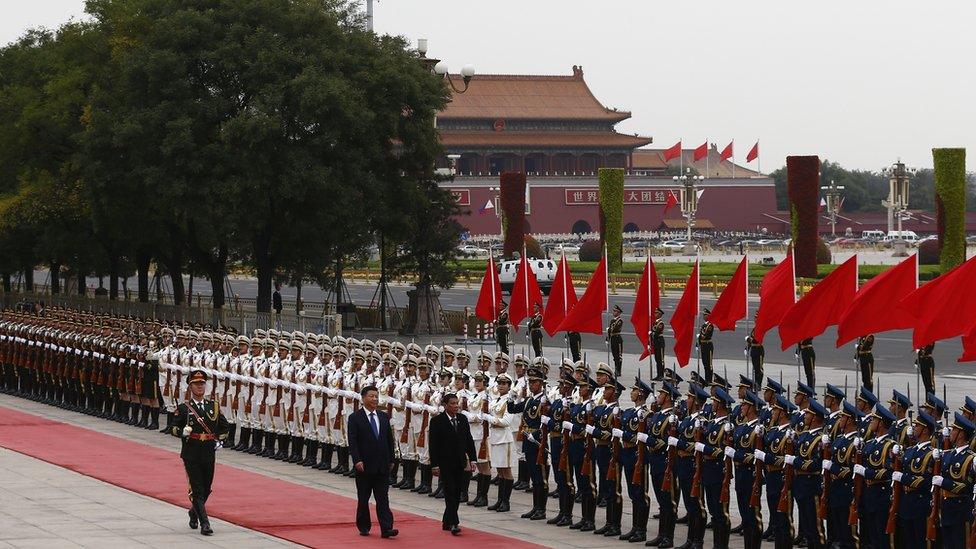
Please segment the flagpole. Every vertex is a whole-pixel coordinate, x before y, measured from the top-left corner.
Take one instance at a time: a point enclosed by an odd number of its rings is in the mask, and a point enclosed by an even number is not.
[[[563,320],[567,316],[568,312],[567,300],[568,296],[566,284],[567,282],[567,266],[565,258],[565,253],[563,245],[560,245],[561,257],[560,270],[563,278],[562,283],[563,299],[562,303],[563,309]],[[569,340],[568,330],[564,338],[567,349],[571,357],[572,355]]]
[[[695,343],[696,355],[696,369],[700,379],[701,377],[701,362],[700,347],[696,337],[700,331],[700,270],[699,265],[700,257],[696,257],[695,272],[696,279],[695,282],[696,288],[695,331],[691,336],[696,339]]]
[[[529,309],[529,304],[528,279],[530,268],[526,252],[526,246],[523,239],[522,261],[524,262],[526,268],[523,274],[524,286],[524,301],[526,320],[530,317],[527,316],[532,312]],[[528,342],[531,336],[530,336],[528,328],[525,335]],[[521,325],[521,319],[519,323]]]
[[[705,143],[706,147],[706,152],[705,156],[706,164],[706,170],[705,177],[709,177],[709,143],[707,138]]]
[[[489,262],[491,270],[491,278],[490,283],[491,289],[493,318],[492,320],[493,324],[497,321],[499,314],[497,307],[497,297],[495,291],[495,282],[496,272],[493,260],[493,256],[489,253]],[[494,341],[495,351],[498,352],[498,338],[495,336]]]
[[[746,265],[745,277],[746,281],[745,286],[745,309],[746,329],[747,335],[750,331],[750,319],[748,303],[749,295],[749,290],[748,286],[749,282],[749,277],[748,272],[749,270],[748,255],[746,252],[745,257],[745,267]],[[750,365],[750,353],[748,348],[745,357],[746,377],[750,377],[749,367]]]
[[[761,159],[759,154],[758,153],[758,145],[759,141],[758,139],[756,143],[757,147],[757,154],[756,158],[757,162],[757,169],[759,173],[760,177],[762,175],[761,166]]]
[[[605,274],[605,309],[604,314],[609,314],[609,292],[608,257],[606,241],[604,241],[604,264]],[[608,333],[607,340],[607,360],[608,366],[611,361],[611,354],[609,337]]]
[[[793,287],[793,301],[795,305],[797,298],[796,274],[795,263],[795,256],[791,255],[791,260]],[[798,359],[797,363],[798,371],[798,380],[802,378],[802,373],[800,363]],[[791,241],[790,254],[794,249]]]
[[[732,162],[732,179],[735,179],[735,171],[734,144],[734,138],[732,141],[732,154],[731,158]]]
[[[653,348],[654,342],[653,342],[650,329],[656,320],[654,317],[655,312],[653,307],[652,296],[651,264],[650,245],[646,247],[647,258],[646,259],[645,272],[647,276],[647,297],[648,319],[649,323],[647,336],[648,340],[648,350],[651,351],[648,355],[649,365],[648,373],[651,378],[655,377],[650,375],[653,370],[653,362],[655,353]]]

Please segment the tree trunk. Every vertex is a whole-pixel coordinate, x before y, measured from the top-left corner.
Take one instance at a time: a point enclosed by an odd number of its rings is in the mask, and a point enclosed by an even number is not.
[[[24,273],[25,289],[26,292],[34,292],[34,274],[33,265],[24,269]]]
[[[77,278],[77,287],[78,285],[77,293],[82,296],[86,295],[87,289],[87,285],[86,276],[84,272],[80,271],[76,274]]]
[[[226,262],[227,264],[228,249],[226,244],[221,244],[216,258],[209,262],[208,269],[208,274],[212,288],[212,305],[214,309],[221,309],[226,302],[225,287],[224,283],[227,272]]]
[[[11,278],[10,273],[4,272],[2,276],[3,291],[8,293],[12,291]]]
[[[336,261],[335,278],[335,286],[334,290],[335,294],[335,312],[339,313],[339,307],[342,301],[342,294],[343,280],[342,276],[343,270],[343,264],[340,256]]]
[[[194,275],[193,271],[190,271],[189,274],[186,299],[189,306],[193,306],[193,295]]]
[[[142,303],[149,303],[149,269],[151,257],[148,253],[140,252],[137,257],[138,287],[138,300]]]
[[[57,295],[61,293],[61,267],[60,263],[56,262],[51,262],[50,267],[51,289],[51,295]]]
[[[260,239],[256,239],[253,244],[253,253],[255,260],[255,265],[257,270],[258,288],[256,307],[258,313],[271,313],[273,276],[275,268],[275,262],[270,252],[270,243],[268,237],[261,237]]]
[[[184,291],[182,252],[175,245],[171,254],[165,255],[161,258],[165,268],[166,272],[171,278],[173,297],[175,305],[180,305],[184,303],[185,294]]]
[[[110,280],[109,296],[110,300],[118,300],[119,292],[119,284],[118,284],[120,265],[119,257],[114,253],[109,256],[109,274]]]

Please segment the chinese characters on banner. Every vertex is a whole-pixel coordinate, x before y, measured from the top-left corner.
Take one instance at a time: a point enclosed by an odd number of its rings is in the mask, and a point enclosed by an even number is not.
[[[470,193],[469,189],[449,189],[458,206],[470,206]]]
[[[624,204],[663,204],[667,202],[668,189],[641,189],[624,189]],[[567,205],[593,205],[599,203],[599,189],[565,189],[565,200]]]

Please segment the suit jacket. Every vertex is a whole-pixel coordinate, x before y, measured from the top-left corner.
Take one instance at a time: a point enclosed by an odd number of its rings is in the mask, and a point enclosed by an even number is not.
[[[430,421],[429,452],[431,466],[447,469],[456,468],[465,468],[469,462],[478,460],[468,420],[460,413],[456,415],[456,430],[451,424],[447,412],[439,414]]]
[[[280,314],[282,310],[283,306],[282,301],[282,297],[279,291],[275,290],[272,295],[273,299],[273,308],[276,312]]]
[[[366,474],[388,474],[391,465],[395,458],[395,444],[389,418],[386,414],[377,408],[376,413],[379,431],[379,437],[374,435],[365,407],[360,409],[349,416],[347,434],[349,451],[353,463],[363,462]]]
[[[205,423],[211,434],[215,435],[222,442],[228,437],[229,423],[221,413],[217,402],[205,398],[203,404],[198,406],[191,401],[180,404],[177,409],[175,421],[172,427],[172,434],[182,438],[181,458],[194,461],[211,462],[215,460],[216,440],[202,440],[183,436],[183,428],[189,424],[194,435],[207,435],[207,430],[200,424],[200,419]],[[191,404],[195,414],[190,411]]]

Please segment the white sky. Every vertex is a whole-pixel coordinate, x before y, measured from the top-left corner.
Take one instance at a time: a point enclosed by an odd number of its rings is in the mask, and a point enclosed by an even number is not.
[[[430,56],[444,58],[455,71],[468,62],[480,73],[570,74],[572,64],[582,64],[588,84],[604,104],[633,112],[633,119],[617,126],[620,131],[653,136],[656,146],[668,147],[680,138],[688,149],[708,139],[722,147],[734,137],[738,161],[759,138],[764,173],[783,165],[787,154],[816,154],[852,168],[877,170],[899,158],[916,167],[931,167],[931,147],[956,146],[976,151],[976,72],[974,68],[976,4],[965,2],[923,2],[899,0],[828,0],[804,3],[763,0],[745,2],[620,0],[379,0],[375,7],[377,32],[430,39]],[[33,25],[53,26],[83,14],[83,0],[44,0],[37,2],[6,2],[0,22],[0,44],[9,42]]]

